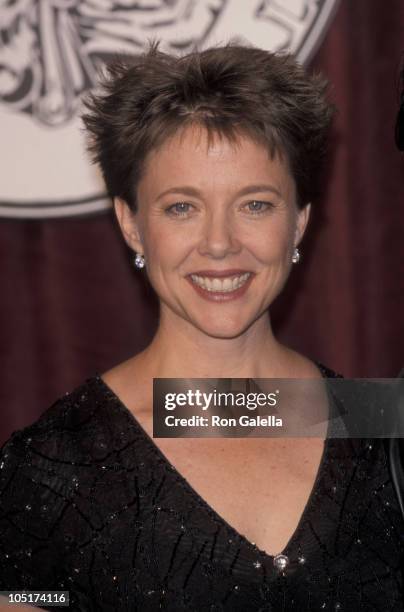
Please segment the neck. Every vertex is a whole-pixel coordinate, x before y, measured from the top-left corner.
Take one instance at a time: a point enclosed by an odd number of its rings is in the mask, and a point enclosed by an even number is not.
[[[153,377],[205,378],[256,378],[275,377],[284,375],[293,354],[290,350],[278,343],[273,334],[269,314],[265,313],[255,321],[247,331],[235,338],[218,338],[208,336],[183,319],[174,321],[162,314],[158,330],[151,344],[138,357]]]

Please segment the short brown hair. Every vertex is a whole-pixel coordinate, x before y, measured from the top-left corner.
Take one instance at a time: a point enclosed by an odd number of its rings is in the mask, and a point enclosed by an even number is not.
[[[299,207],[315,198],[333,108],[325,98],[325,81],[318,75],[309,76],[291,55],[272,53],[261,49],[233,44],[213,48],[179,57],[160,52],[155,42],[145,53],[130,59],[116,60],[107,67],[98,93],[91,92],[84,102],[87,111],[82,116],[89,136],[88,147],[94,162],[99,163],[110,196],[123,198],[132,209],[136,210],[136,187],[141,175],[147,155],[180,129],[195,122],[204,126],[210,135],[213,131],[234,140],[241,131],[267,145],[272,156],[275,152],[286,156],[296,183]]]

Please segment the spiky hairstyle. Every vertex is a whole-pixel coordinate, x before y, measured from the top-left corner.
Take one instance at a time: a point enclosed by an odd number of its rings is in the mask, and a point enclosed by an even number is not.
[[[217,133],[233,140],[242,132],[268,147],[271,154],[277,153],[286,157],[296,184],[299,207],[316,198],[322,158],[326,150],[327,137],[334,107],[325,98],[326,83],[320,76],[307,74],[291,55],[273,53],[257,48],[231,44],[177,57],[160,52],[154,42],[146,52],[130,59],[117,60],[107,66],[98,90],[89,94],[84,103],[86,108],[83,119],[88,135],[88,148],[94,161],[100,165],[110,197],[120,196],[136,211],[136,188],[143,171],[147,155],[182,128],[196,123],[206,128],[209,134]]]

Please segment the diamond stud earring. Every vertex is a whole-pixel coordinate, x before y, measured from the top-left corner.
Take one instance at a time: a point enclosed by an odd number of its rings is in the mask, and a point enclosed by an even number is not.
[[[301,257],[299,249],[296,246],[293,252],[292,258],[292,262],[295,264],[299,262]]]
[[[136,253],[134,261],[135,266],[140,269],[145,267],[145,260],[144,256],[138,253]]]

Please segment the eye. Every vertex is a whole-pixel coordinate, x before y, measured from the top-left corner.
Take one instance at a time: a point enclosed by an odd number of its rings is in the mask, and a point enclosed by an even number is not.
[[[261,214],[266,212],[274,206],[272,203],[257,200],[253,200],[253,201],[248,202],[246,206],[247,207],[247,211],[252,213],[255,214]]]
[[[174,204],[173,204],[164,210],[169,214],[175,216],[183,216],[188,215],[186,214],[190,212],[190,209],[192,205],[186,202],[178,202]]]

